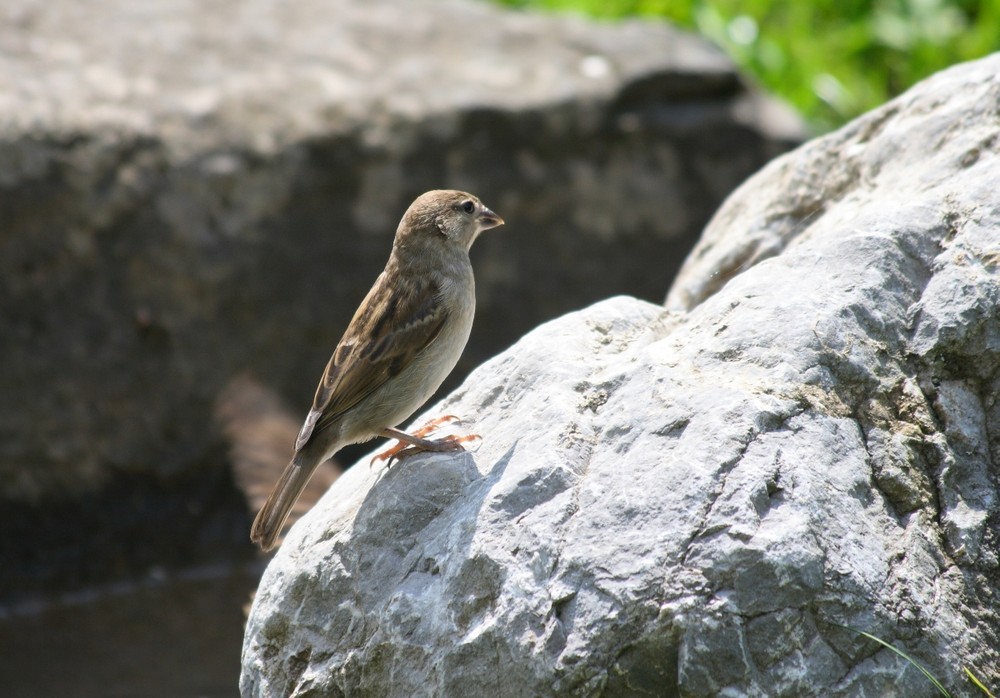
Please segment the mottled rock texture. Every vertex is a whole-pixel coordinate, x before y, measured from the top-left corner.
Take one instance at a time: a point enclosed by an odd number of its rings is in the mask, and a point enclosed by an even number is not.
[[[265,574],[249,618],[243,653],[242,695],[531,696],[935,696],[934,686],[900,656],[842,626],[870,632],[913,656],[957,695],[972,691],[961,669],[967,666],[990,686],[1000,685],[1000,401],[1000,156],[1000,55],[942,72],[884,107],[776,161],[735,193],[713,221],[663,307],[621,296],[546,324],[482,367],[429,415],[451,412],[470,418],[462,428],[484,436],[475,453],[416,456],[387,471],[352,468],[296,526]]]
[[[140,564],[164,562],[194,548],[245,541],[247,521],[229,475],[225,444],[211,418],[212,406],[231,379],[248,371],[304,416],[317,378],[354,309],[384,264],[398,219],[416,194],[442,186],[473,190],[509,221],[503,232],[484,238],[474,252],[480,291],[480,316],[459,377],[542,321],[616,292],[657,299],[712,212],[736,185],[799,137],[794,117],[744,84],[729,60],[705,42],[658,23],[604,24],[506,11],[486,3],[450,1],[272,0],[142,3],[11,0],[0,4],[0,396],[0,556],[0,599],[13,587],[83,582]]]

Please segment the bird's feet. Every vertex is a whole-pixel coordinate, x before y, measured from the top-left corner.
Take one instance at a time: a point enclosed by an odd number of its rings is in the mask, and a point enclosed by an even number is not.
[[[461,423],[461,418],[456,415],[449,414],[430,420],[418,429],[414,431],[412,435],[418,438],[422,438],[431,434],[439,427],[444,424],[453,423],[451,422]]]
[[[478,435],[473,434],[462,436],[451,435],[435,440],[429,440],[424,437],[434,432],[440,425],[461,420],[456,415],[447,415],[430,421],[411,434],[392,428],[387,428],[380,432],[381,436],[397,439],[397,443],[385,451],[374,456],[370,462],[370,467],[377,461],[387,461],[387,466],[391,467],[393,462],[421,452],[456,452],[465,450],[461,444],[482,438]]]

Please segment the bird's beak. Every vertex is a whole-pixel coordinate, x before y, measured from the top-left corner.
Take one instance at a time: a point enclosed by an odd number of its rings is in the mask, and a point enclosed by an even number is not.
[[[500,226],[504,224],[504,220],[489,208],[483,207],[477,219],[478,225],[480,231],[486,230]]]

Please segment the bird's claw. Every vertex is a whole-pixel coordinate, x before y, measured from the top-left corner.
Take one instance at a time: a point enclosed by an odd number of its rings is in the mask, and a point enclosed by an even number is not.
[[[457,452],[466,450],[462,444],[474,440],[481,440],[481,436],[476,433],[462,436],[449,435],[437,440],[426,442],[422,444],[408,444],[400,440],[394,446],[376,455],[370,460],[369,467],[373,466],[376,461],[386,461],[386,466],[391,467],[395,461],[400,460],[419,453],[432,452]],[[450,415],[452,419],[440,418],[440,420],[453,421],[459,419]]]
[[[434,432],[440,425],[451,423],[461,423],[461,418],[453,414],[449,414],[431,420],[427,422],[414,432],[413,435],[422,438]]]

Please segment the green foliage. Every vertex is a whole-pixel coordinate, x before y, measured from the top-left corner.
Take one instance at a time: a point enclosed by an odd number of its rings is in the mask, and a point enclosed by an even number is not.
[[[1000,49],[1000,0],[817,0],[813,2],[777,2],[773,0],[497,0],[511,6],[580,12],[595,17],[614,19],[635,16],[663,18],[700,33],[724,48],[744,70],[796,107],[819,132],[833,128],[895,96],[923,78],[950,65],[983,56]]]

